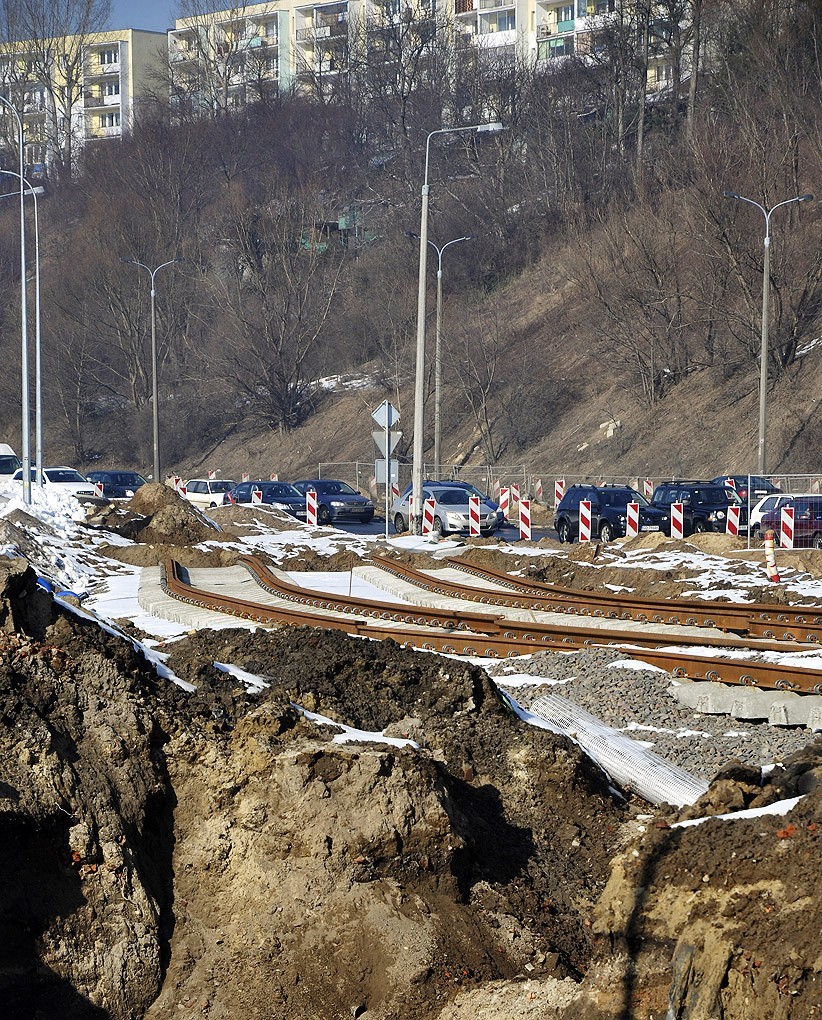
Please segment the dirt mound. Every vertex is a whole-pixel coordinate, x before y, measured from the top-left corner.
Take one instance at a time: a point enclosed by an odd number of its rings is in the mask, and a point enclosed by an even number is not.
[[[232,566],[238,561],[240,554],[239,550],[215,548],[211,543],[207,549],[193,547],[189,545],[163,544],[138,544],[127,546],[113,546],[106,544],[101,544],[98,549],[100,554],[117,561],[140,567],[159,565],[171,557],[184,566],[190,568]]]

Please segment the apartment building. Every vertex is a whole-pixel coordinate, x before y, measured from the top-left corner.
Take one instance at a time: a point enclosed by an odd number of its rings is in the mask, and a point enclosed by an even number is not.
[[[0,94],[22,112],[26,164],[29,175],[38,176],[46,174],[54,163],[70,166],[74,153],[85,144],[97,139],[122,137],[131,127],[141,99],[151,90],[161,88],[166,72],[166,33],[126,30],[97,32],[80,37],[68,36],[63,38],[0,43]],[[5,104],[0,109],[0,130],[6,144],[16,147],[18,135],[16,122]]]
[[[314,89],[334,80],[363,51],[387,54],[390,31],[393,46],[409,25],[429,26],[429,37],[443,30],[460,45],[474,46],[502,61],[518,59],[534,61],[544,67],[573,55],[597,59],[604,33],[614,30],[616,24],[637,43],[632,0],[439,0],[333,0],[305,3],[295,0],[237,5],[224,11],[178,20],[168,36],[173,100],[215,110],[240,106],[273,90],[310,83]],[[652,16],[648,30],[648,90],[668,87],[672,81],[671,38],[679,28]]]

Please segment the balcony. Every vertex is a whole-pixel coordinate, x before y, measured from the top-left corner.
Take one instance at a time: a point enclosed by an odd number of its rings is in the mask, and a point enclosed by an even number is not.
[[[85,62],[84,67],[84,76],[89,77],[96,77],[112,75],[119,75],[121,68],[120,61],[106,63],[102,63],[97,59],[90,59]]]
[[[99,138],[120,137],[122,133],[121,125],[117,125],[118,126],[102,127],[98,128],[92,132],[93,136]]]
[[[512,7],[516,6],[514,0],[479,0],[479,9],[482,11],[486,11]]]
[[[119,106],[121,97],[119,93],[112,95],[104,95],[91,93],[84,96],[83,104],[85,109],[94,109],[115,106]]]
[[[455,14],[458,15],[472,13],[478,8],[478,0],[455,0]]]

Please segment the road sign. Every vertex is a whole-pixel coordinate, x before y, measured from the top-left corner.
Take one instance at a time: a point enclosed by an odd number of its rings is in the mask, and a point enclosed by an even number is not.
[[[390,402],[385,399],[372,413],[372,418],[382,430],[389,429],[399,421],[400,415]]]
[[[376,484],[386,484],[387,481],[398,482],[398,461],[392,458],[390,461],[390,480],[386,476],[386,459],[379,459],[375,460],[375,478]]]
[[[402,431],[372,431],[372,436],[377,447],[384,458],[390,454],[394,450],[402,435]]]

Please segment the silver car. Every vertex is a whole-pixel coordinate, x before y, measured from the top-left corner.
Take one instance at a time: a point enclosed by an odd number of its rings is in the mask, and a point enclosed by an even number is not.
[[[426,484],[423,488],[423,500],[434,499],[434,517],[433,528],[435,533],[443,534],[469,532],[469,497],[473,494],[464,487],[441,484]],[[399,533],[409,529],[409,493],[395,499],[392,510],[395,530]],[[496,505],[486,500],[480,500],[480,529],[482,534],[489,534],[497,529],[499,522]]]

